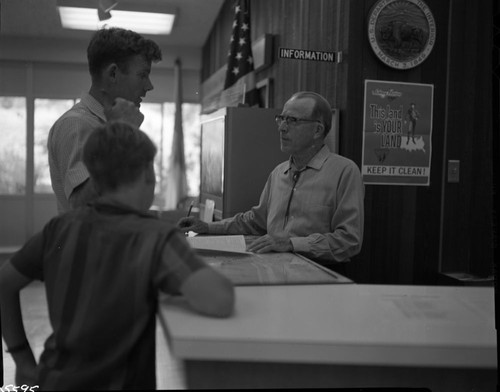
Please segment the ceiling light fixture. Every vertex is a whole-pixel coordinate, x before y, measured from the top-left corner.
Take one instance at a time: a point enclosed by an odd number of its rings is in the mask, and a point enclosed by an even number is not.
[[[168,13],[164,12],[146,12],[134,10],[117,9],[118,1],[99,1],[97,9],[92,7],[74,6],[75,2],[64,6],[64,1],[58,0],[58,10],[60,15],[63,28],[82,30],[90,30],[94,31],[104,27],[119,27],[129,29],[142,34],[170,34],[175,18],[175,12]]]

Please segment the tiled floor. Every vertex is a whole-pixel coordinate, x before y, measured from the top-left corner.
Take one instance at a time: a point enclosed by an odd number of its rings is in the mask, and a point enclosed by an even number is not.
[[[25,327],[28,337],[37,359],[43,350],[43,345],[51,330],[48,318],[44,287],[42,283],[38,282],[34,282],[21,291],[21,300]],[[157,389],[185,389],[185,385],[183,379],[183,373],[182,364],[170,355],[167,343],[162,329],[158,321],[157,328]],[[15,370],[14,364],[9,354],[3,352],[4,368],[4,375],[3,386],[14,384]]]

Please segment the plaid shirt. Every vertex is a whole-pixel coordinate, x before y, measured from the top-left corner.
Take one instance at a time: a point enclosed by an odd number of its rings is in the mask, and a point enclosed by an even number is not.
[[[195,255],[182,234],[172,226],[150,215],[107,201],[103,198],[92,205],[76,209],[53,219],[17,253],[12,257],[11,262],[18,271],[28,277],[45,281],[49,313],[53,333],[46,341],[44,351],[40,357],[38,385],[43,389],[123,389],[130,388],[142,390],[155,388],[155,333],[158,290],[177,295],[182,284],[194,271],[206,267],[205,262]]]
[[[93,130],[100,125],[106,122],[103,106],[89,94],[85,94],[82,99],[56,121],[50,130],[47,144],[48,150],[50,172],[52,187],[56,196],[59,214],[70,210],[69,201],[69,197],[74,189],[85,181],[89,176],[88,172],[82,160],[83,147],[88,137]]]

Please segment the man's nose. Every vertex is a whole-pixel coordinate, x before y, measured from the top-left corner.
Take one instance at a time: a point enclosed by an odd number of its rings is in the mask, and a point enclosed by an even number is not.
[[[287,122],[285,121],[283,121],[278,127],[278,129],[280,132],[281,133],[287,132],[288,130]]]

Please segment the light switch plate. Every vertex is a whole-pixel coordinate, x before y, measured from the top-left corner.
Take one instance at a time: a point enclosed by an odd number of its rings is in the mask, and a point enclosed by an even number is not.
[[[459,181],[460,167],[460,161],[458,160],[448,160],[448,182],[451,183],[458,183]]]

